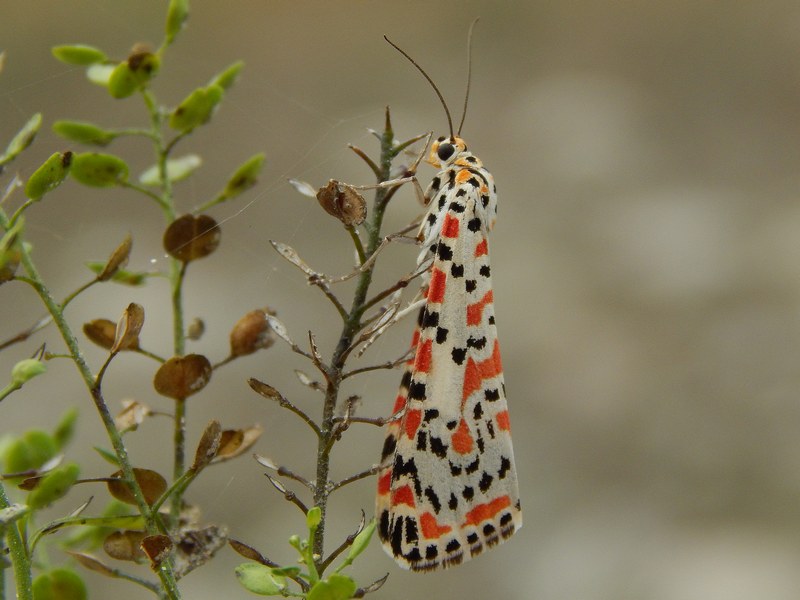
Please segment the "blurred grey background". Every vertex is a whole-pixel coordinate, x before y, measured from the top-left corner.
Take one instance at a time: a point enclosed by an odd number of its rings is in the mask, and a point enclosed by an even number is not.
[[[297,340],[311,328],[328,356],[339,330],[338,317],[318,292],[268,246],[269,238],[289,243],[320,271],[345,273],[354,258],[339,224],[286,184],[289,176],[322,185],[330,178],[370,184],[370,174],[345,144],[377,151],[367,128],[380,128],[389,103],[399,137],[445,128],[444,115],[427,83],[380,37],[386,33],[425,66],[458,113],[465,84],[465,32],[475,16],[473,91],[463,135],[498,180],[500,215],[491,243],[497,310],[526,526],[508,542],[465,566],[438,574],[408,574],[397,569],[375,544],[352,571],[363,584],[391,572],[379,598],[499,598],[518,600],[788,600],[800,597],[800,369],[800,5],[791,1],[464,2],[306,2],[238,0],[226,3],[195,0],[189,25],[169,52],[153,89],[169,107],[237,58],[247,66],[211,123],[183,142],[179,151],[202,154],[204,169],[176,188],[180,210],[189,211],[214,195],[237,165],[258,150],[268,155],[262,182],[244,197],[211,211],[222,224],[222,246],[213,256],[190,267],[186,287],[187,316],[204,318],[208,334],[188,348],[220,361],[227,353],[227,331],[241,315],[257,306],[273,306]],[[4,144],[34,111],[43,111],[46,127],[34,145],[3,177],[3,185],[16,170],[25,178],[51,153],[70,146],[48,131],[56,118],[87,119],[104,126],[145,125],[147,116],[136,97],[118,102],[49,55],[54,44],[83,42],[122,58],[135,42],[161,43],[166,1],[4,0],[0,6],[0,44],[8,53],[0,83],[0,138]],[[56,296],[62,297],[88,278],[83,262],[104,259],[129,231],[135,237],[131,269],[164,268],[159,209],[131,191],[86,189],[70,181],[28,212],[28,231],[38,263]],[[255,450],[310,476],[313,464],[312,436],[292,415],[257,397],[244,383],[251,375],[269,382],[315,415],[321,400],[296,382],[292,369],[312,369],[279,345],[223,368],[188,406],[191,441],[214,416],[230,427],[259,422],[266,430]],[[247,457],[206,472],[188,494],[210,522],[226,523],[235,536],[280,562],[294,559],[286,539],[303,528],[298,513],[271,489],[257,464]],[[72,364],[53,360],[48,375],[2,403],[2,432],[51,426],[68,406],[79,406],[84,417],[69,456],[81,461],[88,476],[110,471],[90,447],[108,443]],[[170,354],[170,317],[167,285],[156,278],[145,288],[95,287],[68,308],[73,327],[95,317],[117,318],[129,301],[141,302],[148,312],[142,343],[159,354]],[[106,379],[106,395],[115,410],[126,397],[171,410],[150,386],[154,363],[127,354],[114,361]],[[239,557],[227,550],[182,582],[185,598],[249,598],[232,576]],[[170,428],[166,419],[153,419],[127,438],[138,466],[170,471]],[[377,461],[382,435],[375,428],[352,428],[334,454],[334,477],[343,477]],[[361,481],[332,499],[329,549],[355,526],[361,508],[372,511],[374,481]],[[25,284],[0,287],[0,339],[6,339],[42,314]],[[352,382],[345,392],[362,395],[364,415],[387,415],[400,374],[381,372]],[[381,340],[360,364],[394,358],[407,346],[411,323],[406,321]],[[377,283],[388,285],[413,265],[415,249],[403,245],[386,252]],[[51,328],[0,355],[0,374],[45,341],[53,352],[62,346]],[[137,174],[150,165],[151,151],[140,138],[112,145]],[[410,187],[393,200],[386,231],[400,228],[419,211]],[[143,598],[145,592],[88,574],[96,597]],[[77,488],[61,505],[66,512],[103,489]],[[86,343],[87,358],[98,369],[105,353]],[[434,171],[424,166],[420,177],[425,184]]]

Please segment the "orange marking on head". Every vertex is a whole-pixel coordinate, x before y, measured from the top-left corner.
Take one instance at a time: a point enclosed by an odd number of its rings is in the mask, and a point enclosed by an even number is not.
[[[492,518],[505,508],[511,505],[510,496],[506,495],[497,498],[487,503],[478,505],[468,512],[465,519],[464,526],[472,525],[477,526],[481,523]]]
[[[487,194],[489,190],[488,189],[488,188],[485,184],[481,186],[480,191],[481,194]]]
[[[477,257],[483,256],[488,254],[488,241],[484,238],[482,242],[477,245],[475,251],[474,255],[477,259]]]
[[[415,370],[424,373],[429,373],[431,365],[432,344],[432,340],[428,339],[418,346],[415,359],[415,364],[414,366]]]
[[[460,454],[467,454],[471,452],[473,448],[473,439],[466,421],[462,418],[458,427],[454,434],[451,437],[452,446],[455,451]]]
[[[446,278],[446,273],[436,268],[432,268],[431,279],[427,295],[428,302],[440,303],[443,301],[445,292]]]
[[[459,220],[448,213],[445,217],[442,227],[442,236],[449,238],[457,238],[459,234]]]
[[[424,539],[437,539],[452,530],[452,526],[446,525],[440,525],[433,514],[429,512],[424,512],[420,518],[420,526]]]
[[[421,422],[422,415],[420,410],[407,410],[404,420],[404,426],[406,435],[409,439],[413,439]]]
[[[500,429],[506,431],[510,431],[510,421],[509,414],[508,410],[506,410],[501,412],[496,415],[496,421]]]
[[[415,500],[413,492],[409,485],[405,485],[395,490],[392,494],[391,503],[393,505],[405,504],[412,507],[415,507]]]
[[[456,183],[463,183],[472,178],[472,173],[465,169],[458,171],[456,178]]]
[[[467,325],[480,325],[484,307],[493,301],[493,290],[488,290],[482,299],[475,303],[467,306]]]
[[[392,469],[389,469],[385,474],[379,477],[378,484],[378,495],[385,495],[389,493],[391,486]]]

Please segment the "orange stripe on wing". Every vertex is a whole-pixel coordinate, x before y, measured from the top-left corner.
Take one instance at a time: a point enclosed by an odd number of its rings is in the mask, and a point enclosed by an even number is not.
[[[493,500],[487,503],[481,504],[476,506],[466,514],[465,519],[464,526],[472,525],[476,526],[485,521],[493,518],[501,511],[511,505],[511,501],[509,495],[504,495]]]

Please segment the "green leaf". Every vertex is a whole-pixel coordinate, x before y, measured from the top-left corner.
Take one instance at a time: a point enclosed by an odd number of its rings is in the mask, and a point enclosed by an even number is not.
[[[244,66],[244,61],[237,61],[215,76],[208,84],[212,86],[215,85],[227,90],[233,86],[237,79],[239,74]]]
[[[61,418],[53,433],[53,438],[56,443],[59,450],[62,450],[71,440],[74,434],[75,426],[79,412],[76,408],[73,407],[67,410]]]
[[[40,509],[52,503],[65,495],[71,488],[77,480],[79,475],[80,470],[77,464],[73,463],[69,463],[53,470],[45,475],[34,489],[29,493],[27,503],[32,509]]]
[[[88,596],[87,588],[83,581],[74,571],[67,569],[59,568],[40,575],[33,581],[33,596],[34,600],[86,600]]]
[[[269,596],[282,595],[282,591],[286,589],[286,582],[285,577],[274,574],[272,569],[264,565],[253,563],[245,563],[235,567],[235,573],[242,586],[249,591],[255,594]]]
[[[37,359],[31,358],[29,359],[24,359],[16,363],[12,370],[11,377],[11,381],[14,386],[21,386],[31,379],[44,373],[47,368],[43,362]]]
[[[148,273],[131,271],[123,269],[118,269],[111,278],[111,281],[125,285],[138,286],[143,284],[149,275]],[[86,266],[96,274],[98,275],[102,273],[107,263],[99,261],[86,262]]]
[[[128,176],[128,165],[120,158],[113,155],[98,153],[81,153],[75,155],[72,162],[71,175],[83,184],[95,187],[108,187],[117,185],[122,181],[126,181]]]
[[[194,153],[177,158],[167,160],[167,176],[171,182],[176,182],[187,178],[197,169],[202,165],[202,158]],[[143,185],[154,186],[160,185],[161,183],[158,165],[153,165],[147,169],[139,176],[139,180]]]
[[[169,124],[171,128],[184,132],[188,132],[205,123],[211,118],[214,110],[224,95],[223,88],[217,85],[211,85],[207,87],[196,89],[188,95],[170,115]]]
[[[318,581],[309,592],[307,596],[307,600],[350,600],[355,592],[357,588],[355,581],[351,578],[347,576],[338,574],[332,574],[325,580]]]
[[[184,25],[188,17],[189,11],[189,4],[188,0],[171,0],[168,9],[165,31],[166,33],[166,44],[171,44]]]
[[[318,527],[322,517],[321,510],[317,505],[308,510],[306,517],[307,523],[307,527],[311,532],[316,531],[317,527]]]
[[[111,464],[115,466],[120,466],[118,457],[111,451],[98,446],[94,446],[94,450],[104,459]]]
[[[41,112],[33,115],[11,140],[5,150],[0,156],[0,166],[7,164],[15,158],[32,143],[41,126],[42,118]]]
[[[53,47],[51,51],[55,58],[64,63],[74,65],[89,65],[106,61],[107,57],[104,52],[97,48],[87,45],[77,44],[75,45],[62,45]]]
[[[31,175],[26,184],[25,191],[27,196],[32,200],[39,200],[47,193],[59,186],[63,181],[70,170],[73,159],[73,153],[69,151],[62,153],[54,153]]]
[[[118,99],[122,99],[130,96],[135,93],[140,86],[138,78],[131,69],[127,60],[116,65],[111,73],[107,84],[108,90],[112,97]]]
[[[10,473],[18,473],[38,468],[55,456],[58,451],[58,447],[54,439],[48,433],[38,430],[31,430],[9,444],[4,457],[5,470]]]
[[[86,75],[89,81],[96,85],[103,87],[108,87],[111,76],[117,65],[109,64],[98,64],[100,63],[89,66],[86,72]]]
[[[367,548],[376,528],[376,520],[373,518],[355,538],[350,548],[346,558],[346,562],[350,563]]]
[[[66,139],[82,143],[104,146],[111,142],[116,136],[115,133],[105,130],[91,123],[66,120],[59,120],[53,124],[52,129],[55,133]]]
[[[240,166],[229,179],[222,194],[227,199],[235,197],[256,184],[258,176],[262,170],[265,159],[265,153],[260,153],[251,157]]]

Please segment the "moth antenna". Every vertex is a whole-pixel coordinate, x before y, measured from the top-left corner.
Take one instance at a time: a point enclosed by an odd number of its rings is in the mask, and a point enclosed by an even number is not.
[[[461,120],[458,127],[457,135],[460,136],[466,115],[470,91],[471,82],[472,60],[472,37],[474,28],[480,17],[474,19],[469,28],[467,44],[467,62],[468,68],[466,89],[463,110]]]
[[[438,88],[432,79],[418,63],[407,53],[393,42],[384,34],[384,39],[407,59],[417,68],[430,84],[433,88],[439,99],[446,113],[451,138],[454,137],[452,120],[451,115],[443,96]]]

